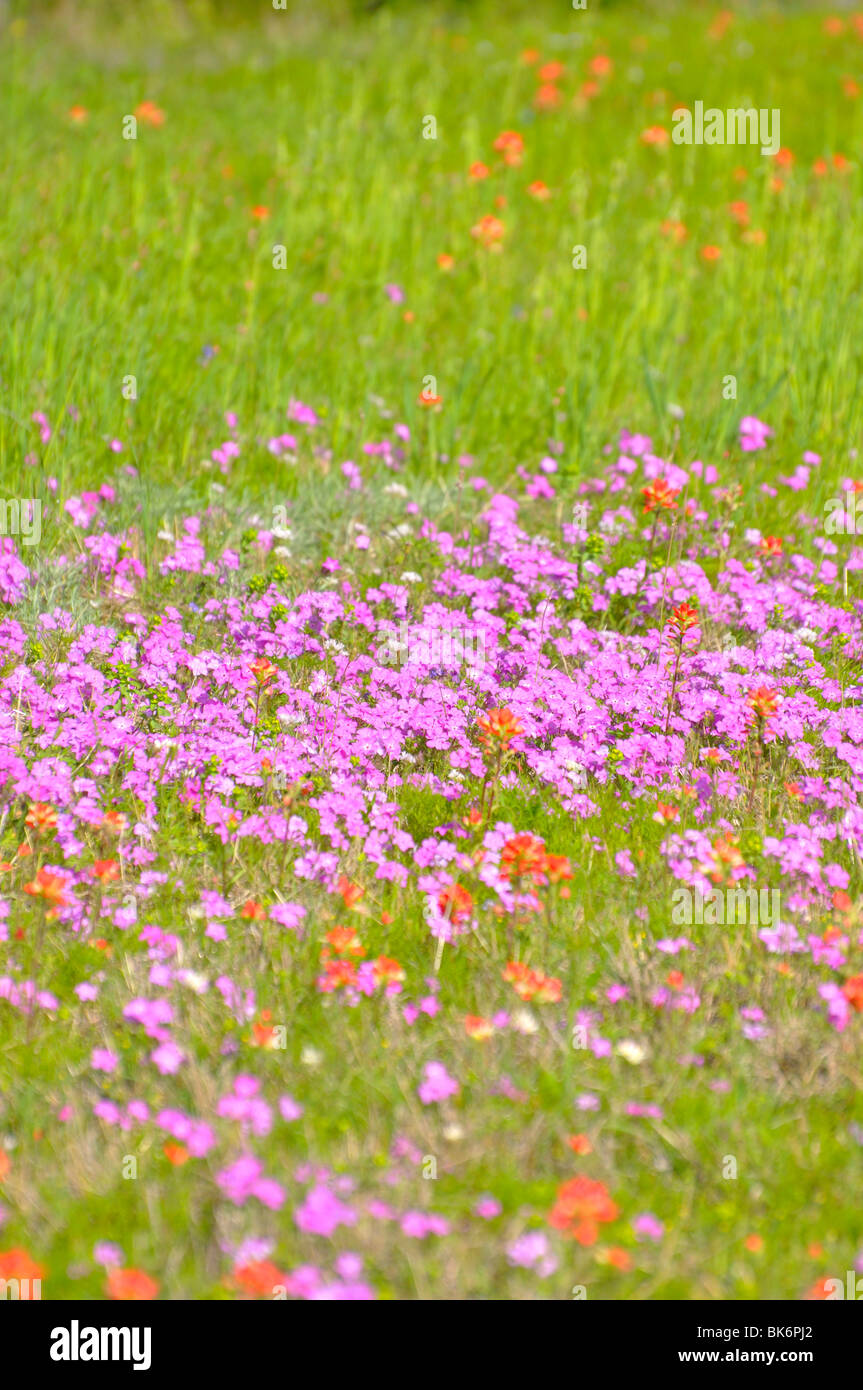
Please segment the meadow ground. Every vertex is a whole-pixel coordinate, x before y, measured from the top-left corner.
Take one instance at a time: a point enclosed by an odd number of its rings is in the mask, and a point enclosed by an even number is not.
[[[168,5],[6,8],[0,50],[6,190],[0,221],[0,1025],[0,1279],[41,1278],[44,1298],[820,1299],[863,1272],[861,1042],[863,1026],[861,608],[860,187],[863,14],[822,9],[530,4],[246,7],[240,15]],[[675,111],[696,105],[780,112],[779,148],[674,143]]]

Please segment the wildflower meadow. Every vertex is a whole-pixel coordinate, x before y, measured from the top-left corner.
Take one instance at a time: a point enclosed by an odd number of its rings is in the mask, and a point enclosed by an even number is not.
[[[863,396],[861,390],[863,12],[836,5],[484,3],[11,4],[0,6],[3,330],[0,336],[0,1288],[14,1300],[802,1302],[863,1299],[863,678]]]

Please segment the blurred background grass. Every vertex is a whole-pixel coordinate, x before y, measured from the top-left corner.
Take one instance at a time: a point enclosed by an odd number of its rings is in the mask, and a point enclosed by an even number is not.
[[[565,467],[579,473],[624,423],[693,458],[729,448],[741,414],[763,414],[779,429],[784,467],[809,446],[842,463],[860,435],[860,101],[847,95],[848,81],[863,83],[863,40],[845,10],[841,34],[825,33],[823,6],[729,7],[716,35],[719,6],[533,3],[308,3],[273,12],[271,4],[163,0],[135,6],[46,3],[1,10],[0,72],[7,106],[0,139],[9,195],[0,214],[0,274],[6,312],[0,355],[0,482],[58,476],[63,487],[94,481],[109,438],[120,438],[143,473],[163,480],[192,475],[221,436],[223,410],[235,409],[250,440],[283,430],[285,405],[295,396],[326,410],[328,444],[341,457],[386,429],[379,402],[413,427],[413,468],[445,473],[465,450],[497,477],[559,440]],[[640,140],[645,127],[670,124],[675,101],[780,108],[782,142],[795,156],[777,191],[775,164],[752,147],[654,147]],[[559,107],[536,109],[537,70],[518,59],[525,47],[564,64]],[[492,141],[506,127],[525,136],[522,166],[498,169]],[[122,119],[147,100],[165,112],[162,126],[139,125],[137,141],[122,140]],[[483,251],[470,229],[489,212],[506,225],[502,253]],[[594,56],[609,56],[614,69],[588,101],[576,102]],[[425,378],[434,376],[444,408],[432,417],[416,403]],[[63,427],[43,449],[30,416],[38,408]],[[838,152],[851,162],[847,172],[816,179],[811,165]],[[271,468],[269,455],[249,449],[246,485]],[[466,172],[475,159],[494,167],[490,179],[472,183]],[[727,209],[741,197],[749,206],[746,235]],[[684,222],[688,235],[680,245],[660,230],[664,221]],[[587,270],[572,269],[572,246],[587,247]],[[552,191],[545,203],[526,194],[535,179]],[[286,247],[287,270],[273,270],[273,245]],[[122,398],[125,376],[137,377],[137,401]],[[727,375],[737,378],[737,400],[722,397]],[[437,121],[437,139],[422,138],[427,114]],[[699,252],[716,244],[722,258],[709,265]],[[441,252],[455,258],[449,274],[436,264]]]

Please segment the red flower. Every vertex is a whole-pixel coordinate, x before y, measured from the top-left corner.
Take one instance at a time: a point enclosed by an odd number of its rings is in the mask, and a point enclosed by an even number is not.
[[[397,960],[381,955],[373,962],[373,976],[375,984],[402,983],[405,979],[405,971]]]
[[[520,720],[507,708],[492,708],[486,714],[479,717],[477,723],[481,731],[480,740],[488,750],[496,743],[505,750],[513,738],[522,734],[524,730]]]
[[[522,833],[507,841],[504,845],[501,855],[500,874],[505,880],[529,877],[538,882],[544,878],[546,867],[546,854],[542,841],[529,833]]]
[[[22,1248],[17,1247],[4,1252],[0,1252],[0,1279],[7,1280],[11,1279],[24,1280],[42,1280],[46,1274],[46,1270],[32,1259],[28,1252]]]
[[[859,1012],[863,1011],[863,973],[849,978],[844,984],[841,991],[844,996],[854,1009]]]
[[[150,1301],[156,1298],[159,1288],[158,1283],[143,1271],[133,1268],[122,1269],[114,1267],[108,1274],[106,1282],[106,1290],[109,1298],[121,1301]]]
[[[346,926],[336,926],[326,933],[325,939],[330,944],[337,955],[343,956],[348,955],[362,958],[365,954],[365,949],[355,928]],[[326,959],[331,954],[325,947]]]
[[[656,510],[670,510],[675,508],[680,489],[672,489],[665,479],[657,478],[641,490],[645,501],[643,510],[646,514]]]
[[[546,976],[543,972],[531,970],[524,962],[513,961],[508,964],[502,976],[505,981],[513,983],[516,994],[525,1002],[558,1002],[562,995],[562,985],[560,979]]]
[[[519,133],[512,131],[502,131],[494,141],[493,148],[503,155],[504,161],[509,165],[518,165],[521,161],[524,148],[524,141]]]
[[[98,860],[94,862],[91,871],[94,877],[104,884],[120,878],[120,869],[116,860],[112,859],[106,860]]]
[[[698,625],[699,617],[697,608],[684,602],[674,608],[667,624],[673,631],[672,636],[680,640],[691,629]]]
[[[42,897],[55,908],[68,905],[68,900],[65,895],[66,881],[61,876],[46,868],[40,868],[32,881],[23,886],[24,892],[35,897]]]
[[[27,826],[41,832],[55,829],[57,825],[57,813],[51,805],[45,803],[37,802],[30,804],[25,821]]]
[[[344,904],[347,909],[352,909],[356,904],[360,902],[364,895],[364,888],[359,884],[351,881],[344,875],[340,875],[337,882],[337,891],[341,894]]]
[[[249,668],[257,683],[262,686],[266,685],[278,674],[278,669],[265,657],[261,656],[251,663]]]
[[[750,691],[747,700],[748,707],[755,711],[759,720],[765,720],[777,711],[780,696],[778,692],[767,687],[762,686]]]
[[[244,1263],[235,1267],[230,1282],[239,1291],[248,1295],[272,1297],[275,1289],[286,1285],[286,1277],[271,1261],[257,1260]]]
[[[769,558],[781,556],[783,549],[783,542],[782,538],[774,536],[764,536],[759,543],[759,549],[762,554]]]
[[[473,899],[470,893],[459,884],[453,883],[445,886],[438,895],[437,902],[438,911],[449,921],[456,925],[463,923],[469,919],[473,910]]]
[[[584,1176],[578,1176],[562,1184],[558,1189],[556,1202],[548,1218],[550,1225],[584,1246],[595,1244],[599,1234],[599,1225],[614,1221],[620,1214],[619,1208],[612,1200],[604,1184]]]
[[[494,1026],[486,1019],[479,1016],[467,1015],[464,1021],[465,1031],[470,1038],[482,1042],[494,1034]]]
[[[471,235],[482,243],[487,248],[498,247],[502,241],[505,233],[505,226],[503,222],[491,214],[485,214],[471,229]]]

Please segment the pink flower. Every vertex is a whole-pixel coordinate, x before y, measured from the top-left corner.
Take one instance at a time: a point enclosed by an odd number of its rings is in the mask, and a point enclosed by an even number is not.
[[[426,1065],[424,1074],[425,1078],[418,1088],[418,1095],[423,1104],[427,1105],[445,1100],[449,1097],[458,1093],[460,1089],[459,1084],[455,1079],[449,1076],[443,1064],[438,1062],[431,1062]]]
[[[93,1070],[101,1071],[107,1073],[113,1072],[116,1068],[119,1060],[116,1054],[107,1049],[101,1049],[97,1048],[92,1051],[90,1065]]]
[[[303,1204],[297,1208],[294,1214],[295,1223],[301,1230],[315,1234],[330,1236],[339,1225],[355,1225],[357,1218],[356,1212],[341,1201],[322,1184],[318,1184],[310,1189]]]
[[[172,1075],[176,1073],[185,1060],[183,1052],[172,1042],[164,1042],[150,1054],[150,1059],[162,1075]]]

